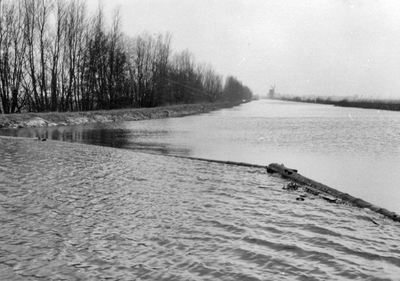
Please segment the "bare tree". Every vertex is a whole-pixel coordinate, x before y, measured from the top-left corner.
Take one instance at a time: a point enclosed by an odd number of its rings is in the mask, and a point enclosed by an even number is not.
[[[224,87],[224,97],[228,100],[234,101],[238,101],[247,100],[248,101],[252,99],[252,92],[248,87],[243,85],[236,77],[230,76],[226,78],[226,81]]]
[[[48,47],[50,43],[49,30],[49,18],[51,11],[53,7],[53,1],[38,0],[35,1],[39,3],[38,8],[38,12],[35,17],[38,32],[39,48],[40,55],[39,67],[40,71],[38,76],[40,93],[41,105],[40,110],[50,110],[49,103],[48,87],[47,72],[48,66],[47,53]]]
[[[137,107],[144,107],[149,106],[149,99],[151,90],[150,85],[151,85],[152,71],[152,56],[151,52],[153,47],[154,41],[149,33],[143,33],[143,34],[133,39],[131,47],[130,61],[129,65],[131,76],[131,82],[135,93],[134,102]]]
[[[23,67],[25,56],[26,43],[23,36],[23,19],[22,6],[20,1],[16,2],[6,1],[0,1],[1,8],[0,11],[0,66],[0,107],[2,113],[10,113],[19,112],[24,105],[25,101],[21,90],[21,86],[23,78]]]
[[[171,54],[171,48],[170,46],[172,37],[170,33],[166,33],[165,35],[158,35],[155,43],[153,53],[152,74],[152,91],[153,93],[151,106],[157,106],[165,104],[170,102],[169,97],[167,93],[167,87],[169,83],[168,78],[169,62]]]
[[[81,70],[80,66],[84,58],[85,45],[86,19],[86,6],[84,2],[77,0],[71,0],[68,5],[66,13],[64,55],[64,66],[65,70],[63,74],[63,87],[62,104],[63,110],[82,110],[81,105],[81,81],[79,73]]]
[[[37,45],[37,23],[36,14],[38,14],[39,6],[38,2],[31,0],[24,0],[24,38],[27,44],[26,60],[25,64],[27,77],[28,75],[30,79],[25,79],[24,83],[24,87],[29,100],[29,110],[40,111],[42,110],[42,102],[41,98],[39,94],[40,92],[38,88],[39,84],[37,77],[37,65],[38,51],[39,49]]]
[[[172,59],[171,65],[171,69],[169,77],[171,84],[174,97],[174,103],[193,103],[199,101],[203,101],[205,97],[203,89],[202,80],[202,74],[199,72],[195,62],[194,55],[187,50],[186,50],[174,55]]]
[[[124,84],[127,83],[128,72],[127,69],[127,57],[124,38],[121,25],[121,15],[118,6],[113,13],[111,28],[106,36],[107,60],[105,67],[107,92],[106,101],[107,99],[108,108],[116,108],[126,106],[125,88]]]
[[[108,44],[104,24],[104,14],[101,6],[100,5],[95,15],[90,19],[89,26],[89,31],[91,35],[86,45],[84,61],[84,72],[84,78],[88,86],[88,91],[85,97],[85,103],[89,102],[91,109],[106,108],[108,99],[107,96],[107,70]]]
[[[152,107],[166,104],[187,103],[208,101],[213,102],[220,98],[222,90],[222,78],[208,65],[197,66],[193,54],[186,50],[171,56],[171,34],[152,34],[145,32],[133,38],[126,37],[122,31],[120,9],[115,9],[112,15],[111,26],[107,26],[103,9],[101,5],[92,17],[88,15],[85,0],[0,0],[0,113],[10,113],[24,111],[66,111],[120,108],[129,106],[138,107]],[[244,96],[249,93],[249,89],[240,84],[230,83],[242,92]],[[236,98],[234,91],[228,97]]]
[[[59,105],[59,96],[61,91],[60,87],[61,81],[60,71],[63,67],[62,60],[62,47],[65,41],[66,18],[67,14],[67,7],[64,0],[57,0],[55,3],[55,7],[54,9],[55,13],[54,18],[55,24],[55,28],[52,34],[52,43],[50,47],[51,62],[50,69],[50,75],[51,103],[51,110],[54,111],[60,110]]]
[[[222,77],[223,76],[218,75],[213,69],[210,64],[206,65],[203,65],[199,67],[199,71],[201,74],[204,93],[206,97],[209,102],[214,102],[221,98],[223,94]]]

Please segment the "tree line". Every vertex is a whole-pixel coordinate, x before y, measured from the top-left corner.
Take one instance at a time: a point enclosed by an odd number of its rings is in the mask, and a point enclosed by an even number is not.
[[[152,107],[171,104],[207,102],[214,102],[220,100],[249,100],[252,96],[251,90],[234,77],[230,76],[226,80],[214,70],[210,64],[197,64],[194,55],[187,50],[173,53],[171,46],[171,33],[153,35],[147,32],[134,37],[127,36],[122,32],[120,12],[118,8],[113,11],[109,25],[101,5],[95,12],[90,13],[85,2],[80,0],[0,0],[0,113],[6,114],[24,111],[33,112],[56,111],[82,111],[136,107]]]

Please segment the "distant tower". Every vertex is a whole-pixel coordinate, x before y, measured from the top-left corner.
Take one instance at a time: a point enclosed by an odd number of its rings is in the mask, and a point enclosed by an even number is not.
[[[275,96],[275,86],[276,88],[275,84],[273,87],[271,84],[271,89],[269,90],[268,97],[269,99],[273,99]]]

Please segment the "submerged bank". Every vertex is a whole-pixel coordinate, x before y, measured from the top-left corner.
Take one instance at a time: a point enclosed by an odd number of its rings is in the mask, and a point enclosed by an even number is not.
[[[222,102],[218,103],[188,104],[150,108],[128,109],[94,111],[80,112],[62,112],[34,113],[28,113],[4,115],[0,115],[0,128],[15,128],[38,127],[58,126],[73,125],[93,123],[104,123],[128,121],[133,121],[149,119],[156,119],[172,117],[178,117],[204,113],[224,108],[228,108],[236,106],[240,104],[240,102]]]

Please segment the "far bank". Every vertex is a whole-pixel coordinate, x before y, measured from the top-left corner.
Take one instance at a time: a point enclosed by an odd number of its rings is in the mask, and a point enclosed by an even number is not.
[[[179,117],[204,113],[224,108],[229,108],[240,105],[242,102],[220,102],[218,103],[187,104],[150,108],[123,109],[113,110],[89,111],[83,112],[59,112],[37,113],[27,113],[0,115],[0,128],[16,128],[39,127],[58,126],[73,125],[93,123],[104,123],[128,121],[135,121],[149,119],[156,119],[174,117]]]
[[[368,109],[384,110],[395,111],[400,111],[400,100],[374,100],[340,99],[336,100],[329,98],[304,98],[297,96],[295,97],[288,97],[276,98],[279,100],[295,102],[308,103],[324,104],[342,107],[348,107]]]

